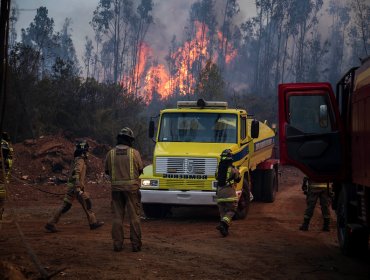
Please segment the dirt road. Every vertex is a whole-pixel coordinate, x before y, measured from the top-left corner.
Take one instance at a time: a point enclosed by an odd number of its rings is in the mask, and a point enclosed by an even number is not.
[[[294,168],[284,168],[280,180],[280,188],[276,201],[271,204],[253,202],[248,216],[245,220],[234,221],[231,227],[230,234],[227,238],[221,238],[215,228],[218,221],[218,214],[216,208],[175,208],[171,217],[160,220],[143,220],[143,251],[134,254],[127,239],[123,252],[113,252],[110,235],[111,219],[109,186],[88,185],[93,201],[93,206],[98,218],[107,222],[102,228],[95,231],[90,231],[79,205],[75,204],[70,211],[63,217],[58,226],[61,231],[55,234],[46,233],[43,227],[53,210],[61,204],[60,198],[33,190],[29,187],[18,185],[10,186],[10,194],[9,206],[15,209],[16,216],[28,242],[47,271],[51,272],[66,267],[64,271],[56,275],[53,279],[240,279],[370,279],[370,257],[363,259],[346,258],[339,253],[335,228],[335,217],[332,212],[331,232],[325,233],[321,231],[322,224],[321,213],[317,207],[309,232],[302,232],[297,229],[302,221],[305,204],[304,196],[300,189],[302,174]],[[0,233],[0,260],[8,262],[21,269],[24,275],[32,280],[40,276],[29,258],[12,221],[13,217],[8,208]],[[42,189],[57,192],[63,192],[63,186],[41,186]]]

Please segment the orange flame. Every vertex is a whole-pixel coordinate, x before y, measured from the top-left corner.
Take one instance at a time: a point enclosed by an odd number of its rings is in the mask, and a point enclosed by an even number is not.
[[[196,83],[196,77],[194,77],[194,67],[203,67],[207,60],[211,59],[214,63],[218,60],[217,52],[213,52],[212,58],[209,52],[210,48],[210,39],[208,36],[208,27],[206,24],[196,21],[194,39],[188,40],[173,53],[171,54],[171,58],[174,62],[175,73],[171,75],[164,64],[150,62],[153,52],[151,48],[145,43],[141,44],[136,68],[131,77],[124,77],[121,82],[130,92],[134,92],[135,88],[138,88],[138,93],[149,103],[152,99],[155,93],[159,98],[164,99],[170,96],[176,91],[181,95],[193,94]],[[223,50],[225,63],[228,64],[237,57],[237,50],[233,48],[230,42],[226,41],[221,32],[217,32],[218,40],[218,52]]]
[[[237,57],[237,50],[233,48],[233,47],[229,41],[226,40],[228,39],[224,37],[221,31],[218,31],[217,34],[219,45],[219,50],[224,53],[225,59],[225,63],[228,64]]]

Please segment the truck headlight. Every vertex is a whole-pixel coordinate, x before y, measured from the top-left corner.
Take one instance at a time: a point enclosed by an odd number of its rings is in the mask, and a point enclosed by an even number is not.
[[[141,187],[157,187],[159,186],[159,182],[158,180],[150,179],[142,179],[141,182]]]
[[[212,189],[216,190],[217,188],[218,182],[216,181],[212,181]]]

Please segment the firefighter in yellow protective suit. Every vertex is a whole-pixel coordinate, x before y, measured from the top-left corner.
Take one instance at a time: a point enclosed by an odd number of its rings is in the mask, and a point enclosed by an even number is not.
[[[141,197],[139,188],[140,184],[139,176],[143,171],[143,165],[140,154],[137,150],[132,147],[134,140],[134,134],[130,128],[126,127],[121,130],[117,136],[117,145],[107,153],[105,161],[105,173],[110,176],[112,192],[113,217],[112,230],[113,250],[119,252],[123,250],[124,232],[123,222],[125,217],[125,212],[127,209],[130,226],[130,239],[133,252],[141,251],[142,244],[141,237],[141,225],[140,221],[141,211]]]
[[[5,182],[6,183],[8,183],[12,166],[13,158],[13,149],[11,145],[10,139],[7,133],[3,132],[1,136],[1,157],[0,166],[1,170],[0,181],[0,220],[2,220],[2,216],[4,211],[4,207],[6,196]]]
[[[92,210],[92,204],[88,194],[85,190],[85,179],[87,166],[86,166],[88,147],[89,149],[88,143],[84,141],[81,141],[76,144],[76,148],[74,154],[74,159],[68,180],[67,187],[68,185],[68,190],[64,198],[62,206],[55,212],[53,216],[48,222],[45,226],[46,230],[53,233],[57,232],[56,225],[63,214],[69,211],[72,206],[73,202],[76,198],[81,205],[87,217],[89,225],[91,230],[94,230],[100,227],[105,223],[97,220],[95,214]]]
[[[321,200],[320,201],[321,210],[324,221],[322,231],[330,231],[330,212],[329,208],[330,196],[330,192],[329,187],[327,183],[318,183],[313,181],[306,177],[303,178],[302,189],[306,195],[307,207],[304,214],[304,220],[302,224],[299,229],[303,231],[307,231],[309,227],[310,219],[312,218],[317,201],[317,200]]]
[[[227,237],[229,227],[237,209],[238,203],[238,199],[235,188],[237,183],[241,180],[240,174],[237,168],[232,165],[232,155],[231,150],[227,149],[221,153],[220,162],[216,174],[216,178],[218,182],[217,191],[217,202],[219,210],[220,216],[220,224],[216,227],[220,232],[223,237]]]

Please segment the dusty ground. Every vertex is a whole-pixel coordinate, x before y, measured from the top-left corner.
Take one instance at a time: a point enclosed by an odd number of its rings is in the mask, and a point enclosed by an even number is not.
[[[0,247],[0,259],[3,265],[10,265],[19,270],[30,279],[37,279],[40,275],[32,263],[12,221],[16,217],[28,243],[45,269],[50,273],[64,267],[66,269],[52,279],[370,279],[370,257],[363,259],[355,259],[344,257],[339,253],[335,229],[335,218],[332,214],[332,227],[330,233],[321,232],[321,219],[318,206],[309,232],[302,232],[298,230],[305,206],[304,196],[300,189],[302,174],[293,168],[284,168],[281,175],[280,188],[276,201],[271,204],[253,202],[248,217],[244,220],[233,222],[228,238],[221,238],[215,228],[218,221],[216,208],[176,208],[172,217],[160,220],[142,220],[143,240],[143,250],[134,254],[127,239],[123,252],[113,252],[110,235],[111,219],[109,186],[102,184],[89,184],[88,188],[92,196],[94,209],[99,219],[107,222],[103,227],[95,231],[90,231],[81,209],[77,204],[64,216],[58,226],[61,231],[55,234],[45,232],[44,225],[53,210],[61,204],[60,197],[40,192],[26,185],[14,184],[10,186],[10,194],[5,219],[2,224]],[[39,189],[60,193],[64,191],[64,185],[38,185]]]

